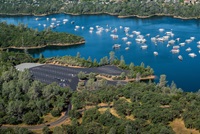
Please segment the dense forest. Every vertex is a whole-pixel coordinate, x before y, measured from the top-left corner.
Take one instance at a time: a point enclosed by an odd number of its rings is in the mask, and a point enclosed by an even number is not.
[[[39,59],[35,59],[29,55],[24,53],[20,53],[10,52],[0,51],[0,74],[1,76],[2,72],[8,71],[11,66],[12,66],[12,67],[21,63],[30,62],[37,62],[38,60]]]
[[[200,3],[196,2],[187,2],[185,4],[183,0],[118,0],[120,1],[114,0],[111,1],[107,0],[75,0],[73,1],[69,0],[65,1],[59,0],[36,0],[38,1],[26,0],[27,1],[21,0],[16,1],[14,0],[0,0],[0,13],[3,14],[24,14],[39,15],[57,13],[62,13],[85,14],[106,13],[113,14],[122,16],[135,15],[142,16],[165,15],[166,15],[189,18],[195,18],[200,16]]]
[[[100,13],[107,13],[122,16],[136,15],[137,16],[145,16],[164,15],[168,15],[173,16],[190,18],[193,17],[199,17],[200,13],[198,12],[200,8],[200,4],[198,3],[193,5],[191,4],[185,4],[177,2],[178,3],[172,3],[174,2],[169,3],[150,1],[147,2],[145,1],[129,0],[131,1],[123,2],[112,2],[108,4],[104,4],[96,2],[95,3],[90,1],[88,2],[82,2],[78,4],[73,3],[66,6],[65,6],[63,11],[67,13],[80,14]]]
[[[120,134],[124,133],[133,134],[147,133],[166,134],[173,134],[174,132],[169,123],[178,118],[183,119],[187,128],[195,128],[200,130],[199,122],[200,116],[199,112],[200,104],[200,97],[199,93],[186,93],[177,88],[173,82],[170,86],[166,86],[166,80],[162,78],[158,84],[153,83],[151,82],[147,83],[139,82],[129,83],[124,86],[121,85],[117,86],[105,86],[93,91],[84,90],[77,92],[73,93],[72,100],[73,109],[70,113],[70,116],[73,123],[69,126],[63,126],[59,128],[61,130],[58,132],[63,132],[67,130],[68,133],[99,133]]]
[[[81,37],[70,34],[65,33],[55,32],[51,31],[51,29],[48,29],[41,31],[36,30],[28,28],[28,27],[22,24],[20,24],[17,26],[16,26],[12,24],[9,25],[4,22],[1,22],[0,25],[0,46],[1,48],[12,47],[37,47],[49,45],[69,45],[75,43],[80,43],[84,41],[85,40]]]
[[[30,125],[31,124],[38,124],[43,123],[43,119],[41,117],[46,114],[52,112],[50,113],[54,116],[60,116],[61,112],[63,112],[63,110],[67,108],[70,94],[70,89],[66,88],[62,88],[57,85],[58,84],[53,83],[49,85],[46,85],[37,81],[32,81],[31,76],[28,71],[23,72],[19,72],[15,70],[15,69],[11,67],[8,71],[3,72],[0,78],[0,124],[18,124],[23,122]]]
[[[20,53],[7,52],[1,51],[0,54],[1,71],[0,80],[0,124],[18,124],[23,122],[27,124],[39,124],[44,122],[42,116],[50,112],[54,116],[60,116],[61,112],[62,112],[68,107],[69,99],[71,95],[71,90],[67,88],[63,88],[59,86],[55,83],[48,85],[42,83],[38,81],[33,81],[32,76],[28,70],[21,72],[17,71],[14,67],[14,65],[24,62],[34,62],[38,59],[34,59],[30,56],[26,54]]]

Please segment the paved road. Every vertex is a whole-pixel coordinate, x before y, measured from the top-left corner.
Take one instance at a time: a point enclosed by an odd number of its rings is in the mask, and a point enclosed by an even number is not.
[[[65,120],[69,118],[68,113],[71,108],[71,104],[69,104],[68,107],[67,111],[65,112],[64,116],[63,116],[57,120],[53,122],[39,125],[35,125],[23,126],[23,128],[26,128],[30,130],[40,130],[44,128],[46,126],[53,127],[58,125],[64,123]],[[2,125],[1,128],[10,128],[19,127],[16,125],[17,126],[14,125],[10,126],[6,126]]]
[[[68,113],[71,108],[71,104],[70,103],[67,111],[66,111],[64,116],[63,116],[57,120],[53,122],[45,124],[37,125],[23,126],[23,128],[26,128],[30,130],[42,130],[45,126],[54,127],[63,123],[64,123],[65,120],[69,118]],[[16,125],[17,126],[12,125],[14,126],[3,126],[5,125],[1,126],[1,128],[5,129],[6,128],[10,128],[19,127]],[[99,106],[99,108],[105,108],[112,107],[112,105],[110,106]],[[81,113],[86,110],[80,110],[82,111],[78,111]]]

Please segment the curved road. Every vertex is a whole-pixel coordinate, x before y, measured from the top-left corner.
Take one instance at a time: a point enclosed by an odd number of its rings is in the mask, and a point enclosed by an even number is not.
[[[30,130],[41,130],[46,126],[48,126],[53,127],[58,125],[62,123],[67,119],[69,118],[68,115],[68,113],[71,108],[71,102],[68,106],[68,107],[67,111],[66,111],[64,116],[63,116],[57,120],[53,122],[39,125],[34,125],[26,126],[22,126],[24,128],[26,128]],[[6,128],[22,127],[21,126],[17,126],[18,125],[14,126],[15,125],[9,126],[5,126],[3,125],[0,127],[5,129]],[[111,107],[113,106],[99,106],[99,108],[104,108]],[[82,111],[78,111],[81,112],[86,111],[84,110],[80,110]]]
[[[65,112],[64,116],[63,116],[57,120],[53,122],[39,125],[34,125],[24,126],[21,127],[25,128],[26,128],[30,130],[40,130],[44,128],[46,126],[56,126],[62,123],[68,118],[69,118],[68,115],[68,113],[71,108],[71,104],[69,104],[68,107],[67,111]],[[6,126],[2,125],[1,128],[11,128],[16,127],[20,127],[22,126],[16,126],[18,125],[14,126],[16,125],[8,126]]]

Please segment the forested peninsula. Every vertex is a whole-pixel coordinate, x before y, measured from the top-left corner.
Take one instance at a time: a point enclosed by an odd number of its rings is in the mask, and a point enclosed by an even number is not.
[[[84,44],[84,38],[74,35],[66,33],[58,32],[54,32],[49,28],[46,29],[42,31],[38,31],[37,29],[32,29],[23,24],[19,24],[16,26],[12,24],[8,24],[5,22],[1,22],[0,25],[0,48],[3,49],[11,48],[22,49],[29,49],[40,48],[53,45],[58,46],[63,46],[79,44]]]
[[[33,1],[25,0],[27,1],[21,0],[16,1],[14,0],[10,0],[9,2],[5,0],[0,0],[0,14],[5,15],[39,15],[37,16],[52,14],[56,13],[79,14],[104,14],[104,13],[118,16],[123,17],[135,16],[144,18],[145,17],[149,17],[157,15],[162,16],[172,16],[185,19],[198,18],[200,17],[200,4],[198,0],[156,0],[111,0],[113,1],[105,0],[75,0],[73,1],[69,0],[65,1],[59,0],[41,0]]]

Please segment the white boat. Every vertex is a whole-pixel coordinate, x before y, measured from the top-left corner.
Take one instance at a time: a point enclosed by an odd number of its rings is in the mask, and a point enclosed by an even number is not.
[[[38,25],[40,26],[42,24],[39,23]]]
[[[190,52],[192,50],[189,46],[186,50],[188,52]]]
[[[68,19],[63,19],[63,22],[68,22]]]
[[[162,42],[164,41],[164,38],[160,37],[161,38],[157,38],[157,41]]]
[[[170,31],[165,33],[165,34],[169,36],[171,36],[172,32]]]
[[[130,29],[130,27],[124,27],[124,31],[127,33]]]
[[[185,47],[185,43],[180,43],[179,45],[183,47],[184,45]]]
[[[187,43],[191,43],[193,41],[190,39],[186,39],[185,42]]]
[[[128,45],[130,45],[132,43],[129,41],[125,43]]]
[[[107,32],[111,31],[107,28],[104,30]]]
[[[146,41],[146,39],[137,38],[135,39],[137,43],[145,43]]]
[[[96,25],[97,30],[100,26]]]
[[[118,35],[113,34],[109,35],[114,39],[118,39]]]
[[[142,45],[141,48],[143,49],[147,49],[149,47],[146,45]]]
[[[55,28],[55,26],[51,24],[50,27],[51,28]]]
[[[136,33],[136,35],[140,35],[141,32],[140,31],[136,31],[135,35]]]
[[[196,45],[198,46],[196,47],[200,49],[200,45]]]
[[[194,37],[190,37],[191,40],[194,40],[196,38]]]
[[[122,46],[119,44],[114,44],[113,47],[113,49],[120,48]]]
[[[94,30],[94,28],[92,27],[88,28],[91,30]]]
[[[165,40],[165,41],[169,39],[169,36],[166,35],[166,36],[161,37]]]
[[[152,42],[156,42],[156,37],[152,37],[151,40]]]
[[[181,38],[176,38],[176,42],[177,40],[179,43],[180,39]]]
[[[132,38],[135,36],[132,34],[130,34],[129,37]]]
[[[165,41],[169,39],[169,36],[164,36],[162,37]]]
[[[197,56],[195,53],[189,53],[188,55],[193,58]]]
[[[155,51],[153,52],[154,56],[157,56],[158,54],[159,53]]]
[[[46,18],[47,21],[49,21],[49,18]]]
[[[171,46],[169,45],[171,44],[167,44],[167,47]]]
[[[183,59],[184,58],[180,55],[179,54],[178,59],[182,61]]]
[[[173,48],[171,51],[173,54],[179,53],[181,51],[178,49]]]
[[[149,32],[147,35],[146,33],[146,36],[150,36]]]
[[[173,49],[179,49],[181,47],[179,46],[173,46]]]
[[[200,45],[200,41],[198,41],[197,44]]]
[[[35,20],[39,20],[39,18],[35,18]]]
[[[55,21],[56,21],[56,18],[53,18],[50,20]]]
[[[76,29],[79,29],[81,27],[79,26],[75,26]]]
[[[81,29],[84,29],[84,26],[82,26]]]
[[[118,28],[122,29],[124,27],[121,26]]]
[[[129,50],[129,47],[126,47],[125,50]]]
[[[125,41],[129,38],[126,37],[123,37],[122,40]]]
[[[46,27],[46,24],[43,24],[44,27]]]
[[[162,28],[160,28],[159,31],[162,32],[165,30]]]
[[[101,34],[101,32],[103,31],[100,30],[96,31],[96,34]]]
[[[175,42],[175,40],[172,40],[168,41],[168,44],[174,44]]]

